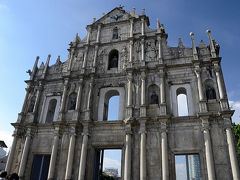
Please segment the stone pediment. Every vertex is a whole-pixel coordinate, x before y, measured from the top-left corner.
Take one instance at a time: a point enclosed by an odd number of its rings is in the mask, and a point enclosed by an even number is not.
[[[128,19],[132,16],[120,7],[116,7],[118,8],[115,8],[107,14],[105,15],[99,19],[94,23],[92,24],[99,24],[97,23],[106,24],[116,22],[123,21]]]

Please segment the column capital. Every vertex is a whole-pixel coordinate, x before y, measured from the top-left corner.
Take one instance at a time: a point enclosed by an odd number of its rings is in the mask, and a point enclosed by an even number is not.
[[[141,121],[140,119],[140,127],[139,132],[140,134],[145,133],[146,134],[147,133],[146,128],[146,122],[147,120],[146,119],[142,119]]]
[[[70,135],[76,136],[76,127],[75,126],[71,126],[70,129]]]
[[[160,126],[161,132],[167,132],[167,122],[160,121],[162,122],[160,122],[161,128]]]
[[[214,65],[214,68],[215,72],[220,72],[221,67],[219,67],[221,66],[217,63],[212,64]]]
[[[206,119],[202,119],[202,131],[209,130],[210,130],[210,125],[208,120]]]

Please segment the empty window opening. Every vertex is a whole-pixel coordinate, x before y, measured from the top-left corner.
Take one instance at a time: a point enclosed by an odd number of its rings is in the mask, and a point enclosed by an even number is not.
[[[108,91],[105,96],[104,107],[103,121],[104,120],[119,120],[119,92],[115,90],[110,90],[112,91]]]
[[[35,104],[35,98],[36,100],[35,96],[33,96],[30,101],[28,109],[28,112],[33,112]]]
[[[108,113],[107,120],[118,120],[119,108],[119,96],[114,96],[109,99],[108,108]]]
[[[115,39],[118,39],[118,28],[116,26],[113,30],[113,37],[111,38]]]
[[[216,94],[215,90],[212,86],[208,85],[206,87],[206,94],[207,100],[216,99]]]
[[[177,90],[177,100],[178,116],[188,116],[189,112],[188,111],[187,93],[185,88],[180,88],[178,89]]]
[[[68,110],[75,110],[76,106],[77,94],[75,93],[71,93],[69,96],[68,106]]]
[[[47,123],[52,123],[52,121],[53,121],[56,108],[57,100],[55,99],[51,99],[53,100],[50,100],[47,113],[46,122]]]
[[[109,54],[109,59],[108,70],[110,70],[112,68],[117,68],[118,67],[118,63],[119,55],[118,51],[114,49],[115,50],[112,50]]]
[[[199,155],[197,154],[186,154],[182,155],[175,155],[175,166],[176,180],[201,180],[200,162]]]
[[[50,155],[34,155],[34,158],[32,167],[30,180],[45,180],[47,179],[49,166],[50,160]]]
[[[121,161],[122,154],[122,150],[120,149],[97,149],[95,150],[94,169],[94,180],[103,180],[107,179],[112,180],[116,180],[121,179],[121,165],[122,159]]]

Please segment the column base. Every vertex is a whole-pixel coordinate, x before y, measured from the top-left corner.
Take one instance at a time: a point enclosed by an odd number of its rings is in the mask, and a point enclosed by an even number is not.
[[[207,110],[207,106],[206,101],[199,101],[199,112],[201,113],[205,113],[209,110]]]
[[[128,107],[127,108],[126,113],[126,117],[127,117],[131,118],[133,113],[133,110],[131,106],[130,106]]]
[[[159,105],[160,107],[160,116],[165,116],[167,114],[166,109],[166,105],[167,104],[163,103]]]
[[[146,106],[141,106],[140,109],[140,117],[146,117],[146,113],[147,115],[146,110]]]
[[[229,110],[229,105],[227,99],[221,99],[220,102],[221,111],[224,111]]]

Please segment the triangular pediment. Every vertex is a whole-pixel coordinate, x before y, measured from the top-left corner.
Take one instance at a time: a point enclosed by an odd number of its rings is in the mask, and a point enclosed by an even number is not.
[[[113,10],[106,14],[95,22],[96,23],[106,24],[114,22],[117,22],[129,19],[132,16],[120,7],[117,7],[113,9]]]

